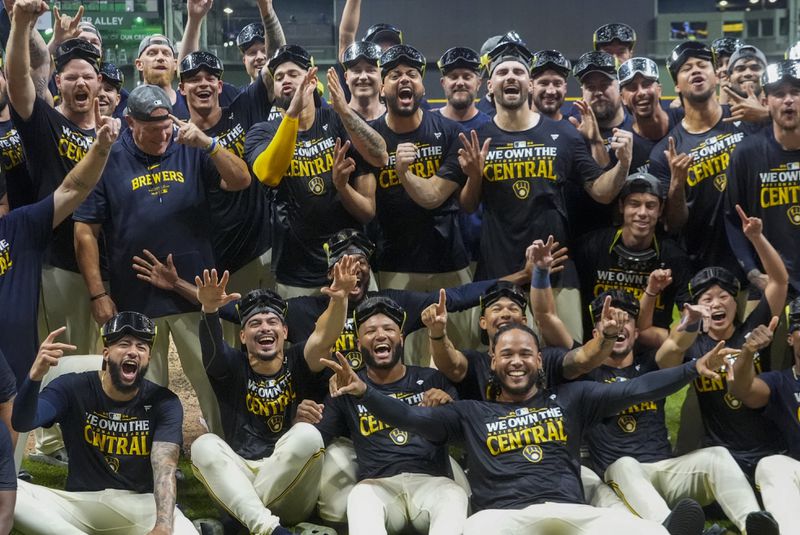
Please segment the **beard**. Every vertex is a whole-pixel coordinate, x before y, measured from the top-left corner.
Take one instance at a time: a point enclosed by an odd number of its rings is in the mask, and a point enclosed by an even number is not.
[[[413,98],[413,104],[411,108],[402,108],[398,103],[399,98],[396,93],[392,95],[388,94],[385,95],[386,105],[391,112],[402,117],[410,117],[416,114],[419,109],[422,98],[423,97],[415,92]]]
[[[513,395],[520,395],[528,393],[535,386],[541,387],[542,378],[541,377],[541,369],[536,373],[532,373],[528,375],[526,383],[520,386],[510,386],[504,379],[500,379],[502,390]]]
[[[404,359],[404,346],[399,343],[396,343],[393,349],[392,357],[388,363],[377,363],[372,352],[365,348],[361,347],[361,353],[365,361],[368,368],[379,369],[391,369]]]
[[[288,109],[291,103],[294,93],[290,95],[276,95],[274,99],[274,106],[281,109],[286,110]]]
[[[120,392],[124,394],[129,394],[139,389],[149,366],[147,365],[138,368],[135,380],[130,384],[123,383],[121,375],[121,365],[115,361],[107,360],[107,372],[109,373],[113,386]]]
[[[592,106],[592,109],[598,122],[602,124],[607,124],[614,119],[619,107],[620,106],[614,106],[612,102],[608,101],[599,102]]]
[[[715,88],[709,88],[708,90],[702,93],[697,94],[693,93],[687,93],[684,97],[685,99],[694,104],[702,104],[706,102],[714,96],[715,92]]]
[[[464,110],[468,109],[474,100],[476,96],[475,94],[468,91],[460,91],[452,93],[448,100],[448,104],[457,110]]]
[[[544,104],[544,93],[540,93],[538,96],[534,96],[534,105],[539,112],[545,115],[552,115],[556,113],[560,108],[563,103],[563,99],[556,99],[553,104]]]

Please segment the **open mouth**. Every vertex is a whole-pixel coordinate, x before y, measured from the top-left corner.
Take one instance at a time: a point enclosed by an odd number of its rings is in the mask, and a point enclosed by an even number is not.
[[[374,350],[373,353],[375,357],[382,358],[389,358],[391,355],[391,346],[387,343],[381,343],[374,346]]]
[[[503,90],[503,94],[506,96],[516,96],[520,94],[520,88],[516,85],[506,85]]]
[[[84,104],[88,102],[89,100],[89,94],[81,91],[82,92],[77,92],[74,94],[74,98],[77,103]]]
[[[697,76],[692,76],[689,81],[691,85],[695,86],[699,86],[705,84],[705,80],[704,76],[700,75],[695,75]]]
[[[527,371],[522,369],[517,369],[515,370],[511,370],[507,372],[507,376],[511,378],[519,378],[527,376]]]
[[[127,359],[122,362],[121,367],[121,374],[123,379],[128,382],[133,382],[136,378],[139,369],[138,362],[134,360]]]
[[[265,334],[260,336],[255,340],[262,349],[268,350],[274,347],[276,340],[275,335],[271,334]]]
[[[414,94],[413,90],[409,87],[404,87],[399,89],[397,94],[398,96],[399,103],[404,106],[409,106],[413,104]]]
[[[205,100],[210,98],[212,96],[212,92],[208,90],[197,91],[196,96],[200,99]]]
[[[720,322],[724,321],[726,317],[726,313],[723,311],[718,311],[720,312],[715,312],[711,314],[711,317],[712,321],[716,322]]]

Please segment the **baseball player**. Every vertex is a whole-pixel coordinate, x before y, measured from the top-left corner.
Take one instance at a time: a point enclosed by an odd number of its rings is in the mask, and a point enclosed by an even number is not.
[[[176,491],[175,473],[182,437],[183,410],[177,396],[165,388],[144,379],[156,330],[154,321],[137,312],[122,312],[113,316],[103,327],[103,370],[61,375],[39,393],[39,384],[46,373],[66,351],[76,349],[73,345],[57,342],[56,338],[66,331],[64,327],[52,332],[44,341],[25,381],[20,388],[14,405],[13,426],[21,432],[60,422],[69,459],[69,468],[64,492],[20,481],[14,518],[16,527],[26,533],[54,534],[120,532],[138,534],[196,534],[195,526],[175,507]]]
[[[496,401],[458,401],[434,408],[411,407],[370,387],[350,370],[344,358],[325,364],[336,371],[333,388],[335,395],[351,394],[372,413],[388,424],[418,433],[435,443],[456,440],[465,445],[468,453],[468,475],[472,491],[473,514],[465,524],[464,534],[549,532],[558,529],[596,533],[665,533],[699,534],[703,528],[703,514],[696,503],[688,499],[677,508],[663,526],[616,509],[590,507],[585,504],[579,478],[578,448],[582,432],[594,422],[627,406],[673,392],[696,376],[699,369],[706,373],[721,362],[719,355],[709,355],[699,361],[616,385],[602,385],[582,380],[549,388],[541,382],[541,361],[537,337],[527,326],[509,323],[498,330],[493,341],[492,367],[500,387]],[[604,334],[616,340],[618,333],[615,328]]]
[[[347,297],[355,285],[354,260],[346,255],[334,268],[334,278],[330,287],[323,290],[330,298],[329,306],[306,343],[299,343],[284,351],[286,335],[286,302],[277,294],[268,290],[252,290],[240,302],[238,308],[241,324],[240,339],[247,351],[236,350],[223,341],[218,308],[238,298],[238,294],[226,294],[227,273],[219,280],[215,270],[205,271],[203,280],[197,277],[197,298],[202,306],[203,313],[199,328],[204,366],[217,396],[223,416],[225,440],[211,433],[200,436],[192,445],[192,467],[200,480],[214,498],[253,534],[290,533],[280,526],[281,522],[293,525],[305,519],[316,505],[324,450],[321,435],[312,425],[295,419],[301,399],[322,399],[319,375],[323,368],[319,357],[326,356],[342,329],[347,309]]]
[[[623,63],[631,58],[637,37],[634,29],[628,25],[623,23],[610,23],[601,26],[594,31],[593,36],[593,45],[595,51],[603,51],[613,56],[618,64]]]
[[[767,347],[772,340],[778,317],[773,318],[768,327],[761,325],[755,328],[742,346],[742,350],[733,367],[733,377],[729,378],[730,393],[750,408],[761,411],[781,429],[789,448],[787,454],[766,457],[760,461],[756,469],[755,479],[760,491],[766,510],[773,514],[780,527],[781,534],[800,533],[800,519],[797,514],[797,509],[800,504],[800,428],[800,331],[800,298],[796,298],[789,304],[789,342],[793,351],[793,364],[790,368],[758,374],[753,364],[759,350]]]

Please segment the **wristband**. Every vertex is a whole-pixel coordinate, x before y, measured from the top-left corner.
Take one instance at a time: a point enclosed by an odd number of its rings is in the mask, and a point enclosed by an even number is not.
[[[438,341],[443,340],[446,336],[445,334],[441,334],[443,335],[437,337],[431,336],[429,334],[429,339],[436,341]]]
[[[108,293],[105,291],[102,292],[96,295],[90,297],[90,301],[95,301],[103,297],[108,296]]]
[[[684,330],[685,332],[692,333],[698,332],[700,328],[700,322],[693,322],[695,323],[685,325]]]
[[[212,156],[218,152],[219,148],[220,148],[216,137],[212,137],[211,139],[211,143],[205,150],[206,154],[210,156]]]
[[[652,293],[645,289],[644,292],[647,295],[654,298],[658,296],[658,293]]]
[[[548,269],[543,269],[538,266],[534,266],[531,278],[531,286],[535,289],[546,289],[551,287],[549,274],[550,274]]]

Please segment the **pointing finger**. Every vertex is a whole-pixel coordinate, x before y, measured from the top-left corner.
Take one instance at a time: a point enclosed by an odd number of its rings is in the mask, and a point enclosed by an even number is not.
[[[50,344],[59,336],[67,330],[66,326],[63,326],[49,333],[45,340],[44,340],[43,344]]]

